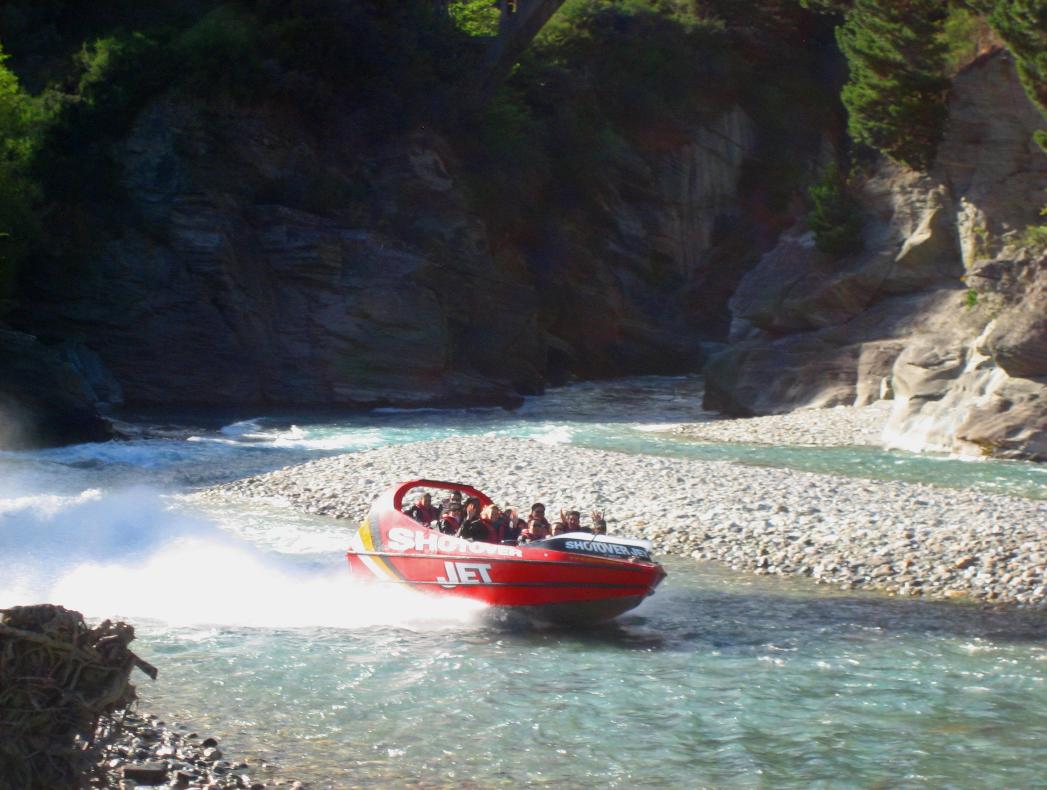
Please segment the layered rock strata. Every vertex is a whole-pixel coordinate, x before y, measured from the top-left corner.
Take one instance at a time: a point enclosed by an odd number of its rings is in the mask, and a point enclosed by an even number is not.
[[[101,242],[72,277],[44,266],[28,274],[21,324],[47,336],[81,338],[116,376],[130,405],[234,405],[343,406],[511,401],[565,376],[597,376],[685,369],[701,358],[699,339],[684,329],[694,312],[693,295],[711,275],[704,255],[715,242],[714,230],[736,210],[741,169],[755,141],[752,123],[739,109],[710,114],[668,147],[624,153],[591,212],[568,219],[550,241],[491,238],[450,144],[425,131],[380,143],[368,142],[347,117],[342,129],[317,129],[287,108],[192,103],[168,96],[147,106],[116,153],[128,202],[121,237]]]

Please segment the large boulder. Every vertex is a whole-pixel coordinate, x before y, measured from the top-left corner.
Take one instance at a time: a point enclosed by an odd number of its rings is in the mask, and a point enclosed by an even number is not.
[[[46,346],[33,336],[0,327],[0,449],[13,450],[106,440],[113,437],[112,426],[98,412],[94,392],[89,382],[64,355],[62,349]]]
[[[951,205],[943,189],[932,184],[928,178],[886,165],[878,177],[867,181],[864,192],[865,222],[863,232],[864,250],[839,261],[816,249],[813,233],[800,226],[782,236],[778,244],[743,278],[730,302],[737,337],[738,327],[759,329],[772,335],[813,330],[843,324],[889,297],[957,281],[964,271],[958,255],[954,224],[949,220]]]
[[[1032,379],[1047,377],[1047,255],[1037,261],[1016,265],[1012,270],[1006,299],[1011,303],[991,320],[980,349],[1011,377]],[[985,293],[1000,294],[998,290]]]
[[[1046,339],[1042,319],[1047,289],[1047,258],[1019,257],[980,263],[968,277],[968,283],[977,285],[970,298],[955,304],[952,312],[967,319],[964,323],[954,321],[949,331],[913,336],[891,372],[896,401],[883,435],[888,445],[905,449],[1047,460],[1047,369],[1044,357]]]

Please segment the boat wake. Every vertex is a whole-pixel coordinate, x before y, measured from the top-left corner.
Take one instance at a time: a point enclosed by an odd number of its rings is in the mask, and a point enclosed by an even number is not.
[[[476,622],[483,607],[467,600],[434,601],[413,591],[353,579],[340,552],[317,554],[288,554],[252,542],[148,488],[108,493],[92,489],[73,496],[44,495],[0,498],[0,548],[8,570],[0,580],[0,608],[46,602],[77,610],[90,618],[120,618],[133,623],[146,621],[175,626],[217,626],[267,628],[357,628],[385,626],[419,630],[462,626]],[[273,522],[271,530],[295,528]]]

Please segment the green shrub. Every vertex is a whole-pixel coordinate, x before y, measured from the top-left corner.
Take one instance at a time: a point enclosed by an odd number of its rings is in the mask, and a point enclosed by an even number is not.
[[[455,23],[462,31],[471,36],[489,36],[497,34],[499,21],[499,12],[494,0],[456,0],[448,4],[448,10]]]
[[[1020,238],[1021,245],[1029,249],[1036,255],[1047,253],[1047,224],[1038,224],[1027,226]],[[1047,217],[1047,205],[1040,212],[1040,216]]]
[[[1027,93],[1043,114],[1047,116],[1047,30],[1047,0],[997,0],[989,19],[992,26],[1000,34],[1016,57],[1018,71]],[[1034,136],[1040,147],[1047,151],[1047,131],[1041,130]]]
[[[169,45],[170,57],[179,64],[180,78],[183,88],[197,95],[222,93],[248,99],[264,89],[263,53],[258,21],[235,5],[217,6],[197,23],[174,38]]]
[[[941,37],[945,52],[944,57],[945,72],[950,77],[972,61],[993,42],[999,42],[985,17],[966,8],[956,6],[951,8],[943,24]]]
[[[856,202],[850,193],[847,183],[835,163],[826,168],[818,182],[811,187],[809,191],[813,206],[808,219],[809,226],[814,233],[816,245],[822,251],[835,257],[841,257],[861,251],[863,244],[861,233],[863,223]]]
[[[0,303],[6,302],[15,296],[18,266],[40,230],[35,208],[40,196],[38,188],[29,175],[29,164],[37,144],[40,119],[39,107],[22,90],[16,77],[4,64],[7,57],[0,48]]]
[[[723,55],[729,50],[722,21],[676,10],[685,4],[664,2],[579,0],[565,6],[536,43],[536,57],[578,73],[585,73],[603,114],[623,128],[630,129],[660,119],[670,122],[694,109],[698,101],[720,99],[727,66]]]
[[[159,41],[140,33],[108,36],[85,44],[76,56],[76,89],[70,93],[52,89],[43,95],[42,101],[49,111],[41,136],[41,143],[33,158],[32,172],[49,202],[60,206],[60,214],[70,207],[77,207],[70,216],[83,217],[82,221],[68,218],[55,239],[55,252],[81,254],[105,233],[107,223],[118,224],[125,220],[121,213],[119,173],[110,150],[112,143],[129,129],[144,103],[171,83],[175,69]],[[96,215],[97,228],[91,228],[87,215]]]

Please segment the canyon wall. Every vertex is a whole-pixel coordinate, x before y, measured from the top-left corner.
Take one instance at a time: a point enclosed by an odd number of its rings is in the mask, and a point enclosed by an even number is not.
[[[732,316],[731,345],[708,364],[706,406],[741,416],[891,399],[895,402],[884,436],[889,447],[1047,459],[1047,254],[1026,240],[1024,229],[1038,221],[1047,185],[1047,158],[1031,138],[1044,121],[1022,90],[1010,54],[997,50],[978,59],[955,78],[950,98],[948,126],[932,170],[920,175],[883,160],[862,186],[864,251],[839,261],[816,250],[812,234],[799,224],[745,276],[730,302]]]

